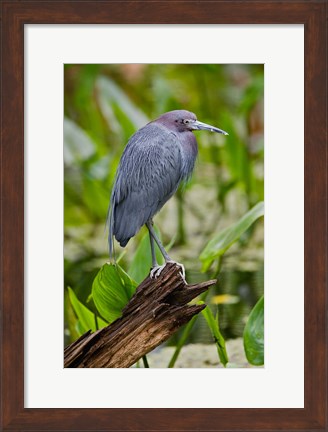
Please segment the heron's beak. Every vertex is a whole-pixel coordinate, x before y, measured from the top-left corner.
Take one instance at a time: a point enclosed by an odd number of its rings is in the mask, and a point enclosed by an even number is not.
[[[212,132],[221,133],[219,134],[230,135],[226,132],[218,128],[196,120],[196,121],[192,123],[191,127],[195,130],[208,130]]]

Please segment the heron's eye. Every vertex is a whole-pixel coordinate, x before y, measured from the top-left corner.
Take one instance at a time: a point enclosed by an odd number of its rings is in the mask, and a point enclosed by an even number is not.
[[[189,124],[189,120],[185,119],[187,120],[184,120],[184,124]]]

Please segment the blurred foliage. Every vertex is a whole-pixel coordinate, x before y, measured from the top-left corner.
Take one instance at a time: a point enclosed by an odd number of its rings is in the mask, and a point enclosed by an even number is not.
[[[100,300],[90,295],[94,279],[108,258],[107,236],[105,224],[111,190],[121,154],[129,138],[137,129],[166,111],[177,109],[185,109],[195,112],[199,120],[219,127],[229,132],[229,137],[203,132],[195,132],[199,146],[199,156],[193,177],[189,183],[181,188],[155,219],[165,244],[171,244],[171,256],[186,265],[188,282],[197,282],[207,276],[201,276],[199,256],[209,242],[264,198],[264,156],[263,125],[264,65],[250,65],[180,64],[174,65],[156,64],[76,65],[64,66],[64,172],[65,298],[65,344],[75,339],[81,329],[81,323],[72,307],[72,301],[86,306],[96,318]],[[238,244],[229,248],[220,264],[221,276],[215,294],[237,295],[241,301],[236,304],[222,304],[213,307],[220,308],[221,330],[225,337],[235,337],[242,334],[245,318],[263,292],[263,287],[251,289],[245,297],[242,287],[250,272],[263,272],[263,222],[259,221],[238,236]],[[146,230],[142,229],[136,237],[131,240],[121,256],[120,264],[136,282],[140,282],[150,269],[150,250]],[[200,332],[201,322],[193,327],[193,332]],[[117,246],[117,256],[123,251]],[[74,292],[68,292],[69,285]],[[237,317],[231,311],[240,313]],[[234,331],[236,325],[241,330]]]
[[[218,259],[220,265],[220,259],[224,254],[251,226],[258,218],[264,215],[264,203],[261,201],[245,214],[242,218],[232,225],[228,227],[212,238],[201,253],[200,257],[199,257],[202,262],[202,270],[205,271],[209,269],[215,259]]]

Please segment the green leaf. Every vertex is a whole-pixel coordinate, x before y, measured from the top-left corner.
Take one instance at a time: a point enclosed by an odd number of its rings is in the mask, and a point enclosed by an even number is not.
[[[211,331],[215,341],[217,348],[218,353],[221,363],[225,366],[229,362],[228,355],[226,350],[225,341],[220,331],[219,324],[218,313],[215,318],[209,307],[208,306],[201,311]],[[199,302],[196,304],[200,304],[204,302]]]
[[[252,310],[250,314],[244,330],[244,348],[247,359],[250,364],[259,366],[264,364],[264,297],[262,296],[256,304]]]
[[[93,332],[100,328],[103,328],[109,324],[103,320],[99,317],[97,317],[97,327],[96,324],[96,319],[95,314],[79,301],[74,292],[70,287],[68,287],[69,299],[75,313],[78,318],[78,324],[77,328],[80,334],[81,335],[87,331],[91,329]]]
[[[83,180],[83,200],[86,206],[92,214],[94,218],[98,217],[102,219],[107,212],[108,208],[108,191],[103,188],[102,182],[90,176],[84,175]]]
[[[66,289],[64,292],[64,315],[65,323],[67,327],[69,334],[69,339],[68,343],[70,343],[79,338],[81,335],[77,330],[78,319],[70,300],[68,291]]]
[[[140,283],[146,278],[150,271],[151,267],[151,253],[149,236],[148,231],[142,238],[135,253],[132,261],[128,270],[129,275],[137,282]],[[160,265],[164,262],[163,258],[156,244],[156,254],[157,261]],[[158,228],[154,227],[156,233],[161,241],[161,237]]]
[[[106,264],[102,266],[95,278],[92,287],[92,297],[96,307],[102,317],[106,319],[110,323],[112,322],[121,316],[121,312],[124,307],[132,296],[138,284],[117,264],[106,263]]]
[[[216,236],[211,240],[208,243],[202,252],[200,256],[200,260],[202,261],[202,271],[208,270],[211,265],[216,258],[220,258],[232,244],[236,242],[247,229],[259,218],[264,215],[264,202],[259,202],[240,219],[239,221],[227,228],[222,231]]]

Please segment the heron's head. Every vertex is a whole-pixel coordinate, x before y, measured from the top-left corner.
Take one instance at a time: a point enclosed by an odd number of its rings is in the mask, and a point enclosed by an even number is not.
[[[166,113],[160,116],[156,121],[162,124],[170,129],[180,132],[192,131],[197,130],[206,130],[226,135],[228,135],[228,133],[218,128],[202,122],[198,121],[196,116],[194,113],[184,110],[175,110]]]

